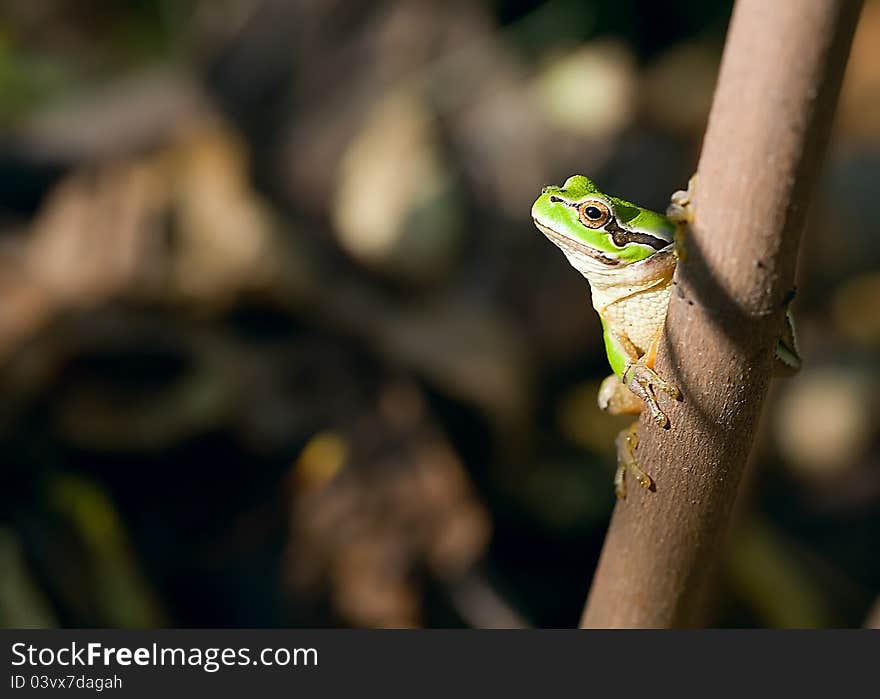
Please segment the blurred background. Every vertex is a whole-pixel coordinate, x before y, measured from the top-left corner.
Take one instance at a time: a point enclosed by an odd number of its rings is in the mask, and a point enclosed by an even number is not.
[[[614,433],[626,423],[597,409],[595,391],[608,369],[586,282],[532,226],[528,210],[541,187],[580,171],[608,191],[660,210],[696,165],[732,2],[697,0],[504,0],[432,2],[428,0],[0,0],[0,625],[11,626],[138,627],[148,626],[575,627],[613,508]],[[871,213],[880,183],[880,1],[866,2],[839,107],[834,139],[803,244],[796,309],[806,369],[773,388],[705,623],[711,626],[862,626],[880,590],[880,373],[880,217]]]

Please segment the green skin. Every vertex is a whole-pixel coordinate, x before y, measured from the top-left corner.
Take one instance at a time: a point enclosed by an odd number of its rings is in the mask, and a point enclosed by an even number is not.
[[[604,193],[587,176],[573,175],[560,187],[546,186],[532,207],[533,220],[538,229],[564,252],[572,265],[587,278],[591,286],[594,305],[602,321],[607,357],[614,374],[603,382],[599,395],[599,406],[613,413],[639,413],[646,404],[656,424],[666,428],[670,423],[656,401],[656,393],[661,390],[674,399],[680,398],[679,390],[652,371],[655,353],[665,320],[674,269],[679,256],[677,244],[693,216],[692,199],[693,177],[687,192],[675,192],[666,216]],[[618,436],[618,469],[615,481],[618,497],[626,497],[624,474],[629,469],[645,488],[651,488],[654,482],[636,463],[633,452],[638,443],[634,425]],[[787,322],[777,347],[778,367],[787,372],[799,369],[800,362],[790,314],[786,314]]]
[[[614,244],[605,228],[591,229],[581,224],[576,210],[569,206],[562,206],[552,200],[561,198],[571,204],[595,197],[611,203],[619,225],[632,230],[644,231],[672,242],[677,226],[667,216],[639,206],[631,202],[601,192],[592,180],[582,175],[574,175],[566,180],[562,187],[550,186],[544,188],[532,208],[532,215],[534,220],[558,232],[563,232],[580,240],[586,245],[629,263],[641,261],[657,252],[649,246],[634,244],[621,247]]]

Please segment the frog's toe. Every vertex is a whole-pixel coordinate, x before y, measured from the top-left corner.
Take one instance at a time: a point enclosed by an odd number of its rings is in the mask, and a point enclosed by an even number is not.
[[[666,213],[667,217],[675,223],[687,223],[691,221],[692,217],[691,209],[689,204],[683,204],[673,201],[667,208]]]
[[[629,375],[627,385],[631,392],[640,398],[650,411],[654,422],[662,428],[667,428],[670,424],[669,418],[660,407],[656,398],[656,391],[661,390],[675,400],[681,400],[680,390],[674,385],[664,380],[651,369],[640,362],[636,362],[624,373]]]
[[[619,462],[615,474],[614,481],[616,497],[621,500],[625,500],[627,495],[626,480],[625,481],[626,468],[623,464]]]
[[[686,260],[686,230],[694,220],[693,198],[698,174],[694,174],[689,181],[687,191],[678,190],[671,195],[670,202],[666,212],[667,217],[674,223],[676,228],[674,237],[676,254],[680,260]]]
[[[645,401],[648,406],[655,424],[664,429],[670,426],[670,421],[668,417],[658,405],[654,396],[649,394],[650,398]]]
[[[630,466],[630,470],[633,470],[635,475],[641,486],[647,490],[651,490],[654,489],[654,484],[652,478],[643,471],[641,471],[635,464],[635,468],[631,467]]]
[[[656,389],[661,390],[673,399],[677,401],[681,401],[681,393],[677,386],[657,377],[657,379],[651,384]]]
[[[671,195],[669,208],[666,215],[675,220],[689,221],[692,220],[694,195],[697,181],[697,174],[695,173],[689,180],[687,190],[680,190],[676,191]]]

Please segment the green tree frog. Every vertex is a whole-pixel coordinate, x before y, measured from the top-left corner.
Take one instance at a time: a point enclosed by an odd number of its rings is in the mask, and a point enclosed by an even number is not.
[[[692,178],[688,191],[675,192],[665,215],[600,191],[593,181],[582,175],[573,175],[560,187],[546,186],[532,208],[533,221],[539,230],[561,249],[570,262],[589,282],[594,306],[602,323],[607,358],[614,373],[601,383],[598,398],[599,406],[613,414],[639,414],[645,405],[658,427],[669,427],[669,419],[658,404],[657,393],[661,392],[676,400],[680,399],[679,388],[657,375],[653,367],[667,312],[675,267],[683,251],[679,242],[693,215],[691,200],[696,178]],[[639,466],[633,454],[637,445],[636,422],[617,437],[618,465],[615,477],[615,489],[619,499],[626,496],[625,473],[630,471],[644,488],[652,489],[653,479]],[[777,358],[784,367],[795,371],[800,365],[791,318],[787,313],[787,325],[777,349]]]

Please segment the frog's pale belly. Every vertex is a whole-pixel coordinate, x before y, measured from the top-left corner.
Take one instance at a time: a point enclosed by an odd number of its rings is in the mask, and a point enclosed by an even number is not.
[[[648,351],[651,345],[662,329],[665,319],[671,291],[671,283],[667,280],[649,289],[638,291],[630,296],[623,297],[603,307],[601,315],[607,326],[614,333],[629,339],[641,355]]]
[[[620,269],[606,270],[596,266],[581,271],[590,283],[593,304],[602,319],[606,329],[625,343],[629,341],[639,356],[647,352],[662,329],[665,319],[672,287],[672,278],[677,259],[671,249],[651,256],[642,261]]]

